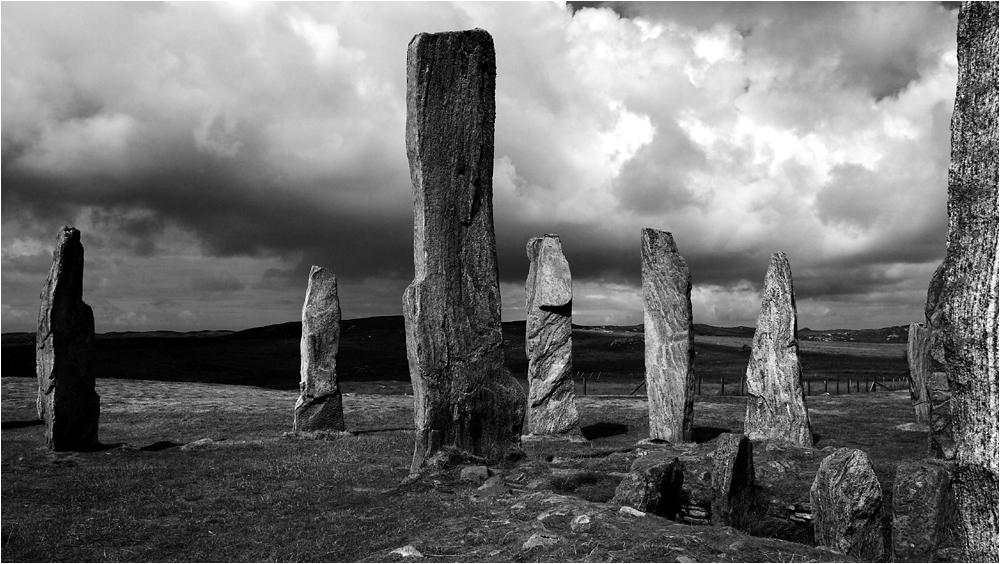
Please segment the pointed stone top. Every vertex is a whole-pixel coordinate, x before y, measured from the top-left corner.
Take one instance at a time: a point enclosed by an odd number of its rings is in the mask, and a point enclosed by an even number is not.
[[[569,304],[572,300],[572,284],[570,268],[561,248],[561,241],[558,235],[545,234],[547,235],[530,239],[527,245],[527,255],[531,263],[529,269],[529,278],[527,288],[527,308],[531,308],[533,304],[537,307],[559,307]]]
[[[655,247],[663,247],[669,252],[678,253],[677,247],[672,235],[672,233],[652,228],[642,228],[642,238],[644,246]]]
[[[792,278],[792,274],[789,261],[785,253],[779,251],[772,254],[767,272],[765,277],[764,288],[765,300],[767,295],[775,295],[773,294],[786,295],[794,308],[794,292]]]
[[[67,226],[63,226],[60,231],[57,237],[60,240],[64,239],[68,239],[71,241],[78,242],[80,239],[80,231],[74,227]]]

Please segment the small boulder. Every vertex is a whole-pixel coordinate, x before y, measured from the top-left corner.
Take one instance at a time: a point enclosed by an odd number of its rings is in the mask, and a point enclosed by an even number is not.
[[[570,526],[571,531],[575,533],[588,532],[592,527],[593,521],[589,515],[584,514],[576,517],[571,521]]]
[[[677,457],[650,455],[638,459],[632,464],[629,475],[624,478],[617,488],[611,503],[623,505],[642,511],[670,517],[674,516],[680,503],[681,490],[684,474],[684,466]]]
[[[424,556],[412,545],[406,545],[390,552],[390,555],[394,554],[399,556],[403,558],[421,558]]]
[[[622,506],[619,511],[620,514],[636,517],[645,517],[646,513],[633,508],[629,506]]]
[[[487,466],[468,466],[461,469],[460,478],[462,481],[479,483],[485,482],[492,474]]]
[[[532,535],[522,546],[522,549],[526,551],[534,548],[543,547],[541,548],[552,546],[563,540],[560,536],[549,532],[543,531]]]
[[[810,501],[814,519],[814,536],[817,545],[828,547],[845,554],[868,561],[883,561],[885,550],[881,529],[882,503],[882,490],[867,455],[860,450],[841,447],[825,458],[820,465],[810,491]]]

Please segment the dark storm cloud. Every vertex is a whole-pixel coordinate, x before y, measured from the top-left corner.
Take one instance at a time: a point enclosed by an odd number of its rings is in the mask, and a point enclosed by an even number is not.
[[[529,237],[559,233],[574,276],[587,295],[625,295],[605,302],[575,301],[581,313],[601,309],[607,320],[641,318],[639,233],[644,226],[673,231],[701,295],[719,318],[739,322],[751,313],[771,252],[788,252],[804,300],[874,295],[917,280],[943,252],[944,194],[953,72],[954,16],[938,5],[695,3],[614,4],[614,13],[591,3],[553,4],[340,3],[3,4],[2,178],[4,320],[31,323],[57,228],[74,222],[86,227],[87,287],[100,307],[99,321],[117,326],[168,324],[229,326],[296,319],[309,266],[316,264],[336,271],[350,315],[399,314],[401,291],[412,277],[412,198],[403,140],[406,45],[415,32],[485,26],[495,37],[498,60],[494,202],[500,278],[517,289],[529,268],[524,248]]]

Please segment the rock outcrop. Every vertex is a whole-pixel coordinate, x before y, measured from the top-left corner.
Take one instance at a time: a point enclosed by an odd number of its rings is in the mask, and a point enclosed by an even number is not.
[[[752,344],[751,355],[747,370],[747,389],[748,399],[745,423],[745,431],[751,440],[768,440],[809,447],[813,446],[811,427],[802,387],[797,338],[797,317],[790,265],[785,254],[780,252],[772,255],[764,283],[762,304]]]
[[[563,253],[558,235],[547,234],[543,237],[533,238],[527,243],[527,253],[530,263],[526,286],[526,336],[525,347],[528,360],[528,406],[526,420],[526,433],[533,435],[580,435],[575,397],[575,384],[572,378],[572,285],[570,269]]]
[[[98,431],[100,400],[95,388],[95,377],[90,368],[94,355],[94,318],[92,308],[82,301],[83,289],[84,250],[80,240],[80,232],[74,228],[64,226],[57,237],[52,263],[45,286],[42,291],[36,338],[36,374],[38,383],[37,412],[46,427],[45,435],[48,448],[57,451],[82,451],[93,450],[99,446]]]
[[[648,400],[650,439],[678,442],[690,441],[693,427],[693,414],[695,383],[693,367],[694,349],[694,336],[690,295],[692,286],[690,272],[670,233],[645,227],[641,234],[642,281],[644,302],[645,374]]]
[[[882,533],[882,490],[867,455],[859,450],[841,447],[825,458],[821,463],[810,491],[810,502],[814,519],[814,533],[816,544],[867,561],[879,562],[884,559],[885,549]]]
[[[998,253],[998,173],[1000,152],[998,46],[1000,21],[997,2],[962,2],[958,17],[957,40],[958,79],[951,128],[951,162],[948,181],[948,235],[942,300],[944,304],[944,355],[952,392],[952,424],[955,442],[955,489],[964,542],[964,558],[969,561],[996,561],[1000,555],[1000,539],[997,507],[1000,503],[1000,441],[997,414],[1000,407],[1000,257]]]
[[[321,431],[345,431],[342,397],[337,376],[337,356],[339,348],[341,314],[336,275],[323,267],[311,266],[302,315],[302,333],[300,343],[300,395],[294,407],[293,430],[302,432]]]
[[[917,423],[928,426],[930,422],[928,388],[928,384],[932,373],[930,365],[930,345],[931,331],[922,323],[912,323],[909,327],[908,337],[907,356],[909,368],[909,384],[912,403]]]
[[[955,444],[952,426],[952,397],[944,351],[944,329],[945,317],[943,297],[945,269],[943,262],[935,271],[929,284],[925,305],[925,325],[927,342],[925,383],[927,399],[927,413],[929,430],[928,439],[928,455],[948,460],[953,459],[955,454]]]
[[[492,459],[502,458],[519,447],[527,396],[505,365],[500,319],[500,299],[493,218],[492,188],[496,63],[492,38],[486,31],[478,30],[416,35],[408,46],[406,143],[414,201],[414,279],[403,295],[408,362],[414,394],[415,448],[410,473],[418,472],[427,458],[446,445]]]
[[[893,559],[897,562],[936,562],[941,560],[938,550],[954,541],[957,517],[954,496],[951,488],[952,476],[952,463],[935,459],[926,459],[919,461],[902,463],[898,466],[893,487],[892,510],[892,537]]]

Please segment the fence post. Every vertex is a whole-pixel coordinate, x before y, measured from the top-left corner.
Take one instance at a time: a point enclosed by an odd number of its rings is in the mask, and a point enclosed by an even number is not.
[[[587,380],[586,373],[583,373],[583,395],[587,397]]]
[[[720,395],[721,396],[725,395],[725,378],[723,375],[720,379],[721,387],[719,396]]]
[[[697,395],[700,396],[701,392],[702,377],[699,373],[697,384]]]
[[[828,392],[828,380],[826,379],[824,379],[824,394],[827,394]]]
[[[740,383],[740,394],[738,395],[742,396],[746,395],[745,392],[745,385],[746,381],[745,374],[741,376]]]

